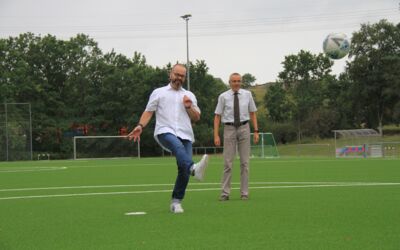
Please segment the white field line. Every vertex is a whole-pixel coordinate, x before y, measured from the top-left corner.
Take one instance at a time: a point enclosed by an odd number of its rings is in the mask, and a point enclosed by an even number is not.
[[[69,186],[47,187],[42,187],[20,188],[4,189],[0,189],[0,192],[6,192],[25,191],[48,190],[54,190],[77,189],[87,189],[106,188],[110,188],[133,187],[148,187],[169,186],[173,186],[173,183],[166,183],[164,184],[129,184],[107,185],[95,185],[73,186]],[[334,184],[362,184],[366,182],[248,182],[250,185],[277,184]],[[217,185],[222,185],[218,182],[210,183],[199,182],[198,182],[188,184],[192,186]],[[240,184],[240,182],[233,182],[230,184],[236,185]]]
[[[68,167],[71,168],[98,168],[105,167],[103,168],[112,167],[129,167],[144,166],[142,167],[149,166],[175,166],[173,162],[169,163],[149,163],[131,162],[133,163],[125,164],[115,164],[99,165],[98,165],[78,166],[74,166],[72,165]]]
[[[148,163],[132,162],[134,163],[124,164],[120,164],[98,165],[89,165],[83,166],[85,165],[79,166],[80,165],[73,166],[75,165],[65,166],[49,166],[39,167],[35,166],[29,167],[21,167],[17,166],[13,167],[4,167],[4,168],[0,166],[0,173],[6,173],[27,172],[43,171],[60,170],[66,169],[83,168],[99,168],[120,167],[135,167],[139,165],[144,167],[149,166],[173,166],[174,163]]]
[[[168,166],[172,165],[175,166],[175,162],[171,162],[149,163],[145,163],[138,161],[133,161],[130,163],[111,164],[103,165],[78,165],[58,166],[55,167],[61,167],[70,169],[73,168],[100,168],[121,167],[133,167],[160,166]],[[268,164],[273,163],[289,163],[310,162],[328,162],[341,161],[336,159],[316,160],[271,160],[257,159],[253,161],[262,162],[260,161],[265,162],[266,166],[271,166]],[[22,167],[14,166],[16,167],[9,167],[6,169],[18,169]],[[39,167],[31,167],[32,169],[37,168],[41,168]],[[0,173],[2,168],[0,164]],[[49,166],[49,168],[53,167],[54,166]],[[223,163],[217,163],[220,165]],[[71,162],[74,163],[74,161]],[[366,159],[361,159],[364,160]],[[47,166],[42,166],[45,167]]]
[[[394,160],[399,162],[400,158],[366,158],[368,159],[360,158],[339,159],[333,158],[335,157],[319,158],[317,157],[313,159],[313,158],[298,159],[297,157],[292,158],[290,157],[286,157],[288,158],[282,157],[284,158],[273,159],[275,158],[252,158],[251,161],[255,161],[276,162],[286,162],[284,163],[293,162],[323,162],[346,161],[350,161],[348,160],[357,161],[371,161]],[[133,158],[129,158],[136,163],[139,162],[147,160],[172,159],[171,160],[171,162],[175,163],[175,158],[173,157],[146,157],[142,159],[138,159],[134,157]],[[89,162],[96,161],[92,159],[88,159],[82,160],[78,159],[76,160],[70,160],[70,162]],[[149,164],[144,163],[140,165],[168,165],[171,163],[160,163],[162,164],[148,163]],[[215,156],[211,154],[208,155],[212,158],[217,158],[222,160],[223,158],[219,156]],[[197,156],[200,157],[200,155]],[[76,166],[79,167],[81,166]]]
[[[382,158],[378,159],[374,158],[366,159],[339,159],[334,158],[330,159],[313,159],[295,160],[291,160],[269,159],[252,159],[251,161],[261,162],[265,162],[266,166],[272,166],[269,164],[282,163],[296,163],[311,162],[315,163],[320,162],[331,162],[350,161],[348,160],[355,161],[383,161],[381,160],[390,161],[400,161],[400,159],[386,158]],[[78,165],[72,165],[67,168],[90,168],[111,167],[122,167],[139,166],[137,165],[144,166],[174,166],[176,162],[170,161],[172,162],[154,163],[146,163],[140,162],[143,160],[134,160],[130,163],[113,164],[103,165],[105,166],[97,165],[90,165],[86,166]],[[217,165],[221,165],[223,163],[218,161]],[[212,154],[210,157],[213,158]],[[147,159],[149,158],[144,158]]]
[[[113,195],[138,194],[161,193],[171,192],[170,188],[168,190],[155,190],[133,191],[109,192],[82,193],[61,194],[41,195],[18,196],[2,197],[1,196],[0,200],[6,200],[29,199],[45,198],[66,197],[75,197],[90,196]],[[344,183],[340,184],[338,183],[336,184],[328,184],[306,185],[297,185],[275,186],[260,186],[250,187],[250,189],[276,189],[299,188],[310,188],[333,187],[349,187],[372,186],[389,186],[400,185],[400,183]],[[187,189],[186,191],[190,192],[211,191],[217,191],[221,188],[200,188],[198,189]],[[241,189],[238,187],[234,187],[230,189],[236,190]]]
[[[78,165],[58,166],[42,166],[44,167],[37,166],[28,167],[31,168],[33,172],[35,170],[33,169],[46,168],[60,168],[64,169],[83,168],[99,168],[120,167],[131,167],[144,166],[142,167],[151,166],[174,166],[175,163],[149,163],[131,162],[133,163],[125,164],[118,164],[98,165]],[[27,167],[21,167],[17,166],[13,167],[4,167],[4,168],[0,166],[0,172],[12,171],[22,169]],[[1,170],[5,169],[5,171]]]
[[[135,215],[145,215],[148,213],[144,212],[128,212],[124,214],[128,216]]]
[[[334,158],[328,159],[309,159],[311,158],[303,159],[290,160],[286,159],[261,159],[257,158],[255,159],[251,159],[251,161],[271,163],[305,163],[310,162],[314,163],[321,162],[337,162],[358,161],[400,161],[400,158],[366,158],[368,159],[363,158],[359,158],[339,159]]]
[[[315,162],[329,162],[352,161],[400,161],[400,158],[385,158],[355,159],[336,159],[315,159],[293,160],[267,159],[254,159],[251,161],[261,162],[265,162],[266,166],[272,166],[269,164],[289,163]],[[103,165],[105,166],[99,165],[85,165],[87,166],[79,165],[57,166],[50,166],[47,168],[58,168],[62,169],[79,168],[98,168],[117,167],[144,166],[167,166],[174,165],[174,162],[169,163],[144,163],[139,160],[135,160],[130,163],[115,164]],[[12,170],[2,171],[2,166],[1,168],[2,163],[0,163],[0,172],[7,172]],[[21,167],[8,167],[8,169],[12,168],[16,170]],[[81,162],[91,162],[91,160],[86,161],[78,161]],[[71,160],[70,163],[75,163],[76,161]],[[31,167],[34,168],[41,168],[39,167]],[[145,159],[151,159],[150,157]],[[220,161],[218,164],[222,164]],[[43,171],[48,171],[46,170],[40,170]],[[21,171],[15,171],[18,172],[23,172]],[[29,171],[34,171],[33,169]]]
[[[42,171],[46,171],[63,170],[68,168],[66,167],[15,167],[13,168],[0,168],[0,173],[8,173],[25,172],[33,172]]]

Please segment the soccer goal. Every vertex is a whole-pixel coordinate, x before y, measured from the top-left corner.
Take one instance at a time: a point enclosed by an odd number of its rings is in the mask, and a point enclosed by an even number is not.
[[[259,133],[259,140],[258,144],[253,143],[254,136],[253,138],[253,133],[251,133],[251,151],[250,156],[253,158],[275,158],[279,157],[279,153],[276,144],[276,142],[272,133]]]
[[[91,159],[114,158],[127,158],[136,157],[140,158],[140,143],[138,142],[129,141],[126,136],[75,136],[73,139],[73,147],[74,159]]]

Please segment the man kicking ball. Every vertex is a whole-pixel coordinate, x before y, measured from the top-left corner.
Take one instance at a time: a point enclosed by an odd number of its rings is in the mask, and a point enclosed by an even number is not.
[[[184,213],[181,203],[184,197],[186,188],[188,184],[190,175],[201,181],[203,178],[205,169],[208,164],[208,155],[204,155],[200,161],[195,164],[192,159],[192,144],[194,141],[194,135],[191,123],[200,120],[200,112],[195,95],[191,92],[183,89],[182,84],[184,83],[186,74],[186,67],[180,63],[173,66],[170,75],[170,83],[166,86],[154,90],[150,96],[148,103],[145,110],[142,115],[138,124],[128,136],[129,140],[140,141],[140,136],[143,130],[151,119],[154,112],[156,115],[156,124],[154,134],[154,138],[164,149],[173,153],[176,158],[178,169],[178,173],[172,195],[172,199],[170,208],[172,213]]]

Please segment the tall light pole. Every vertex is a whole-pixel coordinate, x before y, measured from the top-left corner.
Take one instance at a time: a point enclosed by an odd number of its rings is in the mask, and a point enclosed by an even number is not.
[[[189,52],[189,44],[188,27],[188,22],[191,17],[192,17],[191,14],[186,14],[180,17],[186,21],[186,35],[187,53],[187,66],[186,64],[187,70],[187,87],[190,92],[190,69]]]

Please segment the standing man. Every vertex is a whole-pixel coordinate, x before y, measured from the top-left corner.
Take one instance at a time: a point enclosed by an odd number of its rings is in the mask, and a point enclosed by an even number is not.
[[[176,213],[184,213],[181,203],[184,197],[186,188],[188,184],[190,175],[199,180],[203,179],[205,169],[208,164],[208,155],[204,155],[199,163],[194,163],[192,159],[192,144],[194,141],[194,135],[191,123],[200,120],[200,112],[195,95],[191,92],[183,89],[182,85],[184,82],[186,74],[186,69],[184,65],[180,64],[173,65],[170,75],[170,83],[163,87],[155,89],[151,95],[145,110],[142,115],[138,124],[128,136],[129,139],[135,141],[140,140],[140,136],[143,130],[151,119],[154,113],[156,114],[156,124],[154,132],[155,140],[165,149],[173,153],[176,158],[178,169],[178,174],[172,194],[172,199],[170,207],[171,212]]]
[[[232,167],[237,148],[240,157],[241,177],[240,182],[241,200],[248,200],[248,176],[249,168],[250,146],[250,131],[249,120],[251,120],[254,128],[254,143],[258,143],[259,138],[256,114],[257,109],[254,101],[251,92],[241,88],[241,75],[237,73],[230,74],[229,83],[231,89],[221,94],[218,99],[218,103],[215,111],[214,126],[214,142],[216,146],[220,146],[219,128],[221,120],[224,125],[224,148],[223,152],[224,158],[224,168],[222,182],[222,192],[220,197],[220,201],[228,201],[231,189],[231,185]]]

